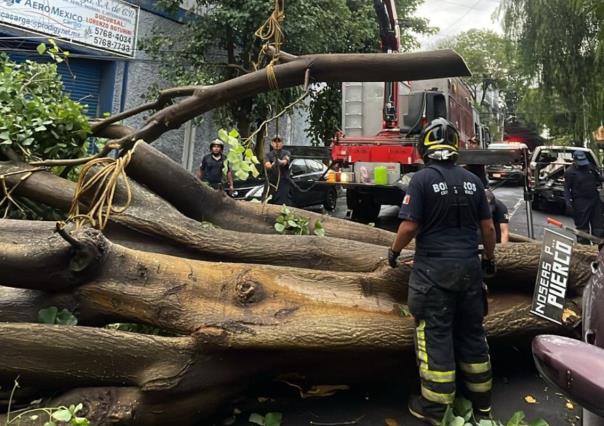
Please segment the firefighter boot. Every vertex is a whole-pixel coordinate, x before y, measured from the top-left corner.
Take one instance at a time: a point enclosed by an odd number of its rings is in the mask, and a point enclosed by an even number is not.
[[[446,410],[447,405],[431,403],[418,395],[411,396],[408,404],[408,408],[411,415],[420,420],[428,424],[435,426],[440,426]]]

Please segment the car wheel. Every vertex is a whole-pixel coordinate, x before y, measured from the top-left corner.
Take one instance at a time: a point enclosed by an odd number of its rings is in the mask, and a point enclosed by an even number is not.
[[[323,206],[326,211],[331,211],[335,210],[337,204],[337,200],[338,196],[337,191],[335,188],[331,188],[326,194],[324,199]]]

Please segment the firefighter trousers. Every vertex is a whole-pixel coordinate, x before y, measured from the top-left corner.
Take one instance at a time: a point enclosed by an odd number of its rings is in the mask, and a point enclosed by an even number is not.
[[[486,295],[483,290],[481,265],[478,256],[474,255],[464,259],[447,259],[439,257],[416,256],[409,284],[408,307],[416,322],[415,345],[421,383],[421,401],[425,408],[437,414],[444,414],[447,405],[454,403],[457,381],[461,386],[462,394],[472,402],[475,410],[490,413],[492,377],[488,346],[483,325],[483,318],[486,311]]]

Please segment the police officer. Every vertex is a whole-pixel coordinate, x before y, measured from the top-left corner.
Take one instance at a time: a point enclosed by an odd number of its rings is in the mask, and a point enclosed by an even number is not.
[[[573,210],[574,222],[577,229],[590,233],[595,236],[599,237],[603,237],[602,210],[598,189],[603,179],[599,172],[589,161],[584,151],[577,150],[573,154],[573,164],[566,171],[564,175],[565,200],[567,206]],[[577,238],[578,243],[589,244],[588,240],[581,238]]]
[[[266,173],[268,173],[270,182],[269,193],[272,197],[269,202],[273,204],[280,204],[291,205],[289,169],[290,155],[289,151],[283,149],[283,141],[279,136],[275,136],[271,142],[272,150],[267,154],[264,165]]]
[[[403,218],[394,242],[388,253],[389,263],[394,268],[401,250],[415,237],[416,245],[413,269],[409,282],[407,303],[416,324],[416,351],[421,381],[421,396],[412,397],[409,402],[409,410],[412,415],[432,425],[440,425],[448,405],[453,404],[456,393],[456,362],[462,379],[464,395],[473,403],[476,417],[490,418],[492,378],[488,346],[483,325],[486,303],[483,291],[483,271],[487,276],[495,273],[494,249],[495,245],[495,232],[482,182],[477,176],[455,164],[459,143],[459,133],[451,123],[442,118],[436,118],[420,134],[420,151],[427,165],[412,177],[398,217]],[[479,228],[484,242],[482,261],[479,256],[478,237]]]
[[[223,170],[225,158],[223,153],[224,143],[219,139],[215,139],[210,144],[210,153],[204,156],[197,172],[197,177],[215,189],[222,190],[223,186]],[[227,171],[228,190],[231,194],[233,191],[233,179],[230,167]]]

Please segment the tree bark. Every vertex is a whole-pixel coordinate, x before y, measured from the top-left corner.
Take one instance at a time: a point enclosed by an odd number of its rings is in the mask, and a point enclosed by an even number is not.
[[[273,225],[281,210],[281,206],[267,204],[243,202],[236,201],[202,183],[178,164],[151,146],[139,141],[133,149],[132,158],[127,169],[128,175],[137,182],[145,186],[170,203],[186,216],[198,220],[208,221],[222,228],[243,232],[265,234],[275,233]],[[294,213],[311,219],[311,227],[318,219],[322,222],[327,236],[379,245],[391,245],[394,238],[393,233],[369,226],[293,208]],[[163,170],[160,176],[158,170]]]
[[[174,253],[210,260],[245,262],[341,271],[373,271],[385,264],[385,249],[372,245],[328,237],[279,235],[273,229],[276,214],[267,230],[272,229],[272,235],[267,234],[255,235],[251,239],[249,234],[202,224],[181,214],[170,204],[132,181],[131,186],[132,200],[128,209],[123,213],[111,215],[110,222],[133,230],[142,235],[150,235],[156,239],[163,240],[169,239]],[[62,209],[69,209],[75,189],[75,184],[45,172],[38,172],[20,183],[15,192]],[[22,170],[27,167],[19,164],[0,163],[0,173]],[[146,242],[149,249],[155,251],[153,242],[146,238],[133,239],[133,247]],[[32,223],[15,232],[26,232],[48,226]],[[18,183],[18,174],[7,178],[10,185]],[[224,196],[237,207],[250,203],[234,201]],[[118,204],[125,199],[123,191],[117,200]],[[206,187],[191,176],[198,187]],[[166,252],[169,247],[159,246],[161,252]],[[355,224],[357,229],[372,228]],[[203,188],[214,193],[220,196],[218,192],[208,188]],[[241,227],[245,224],[245,218],[241,217]],[[308,212],[300,211],[303,216]]]
[[[211,346],[248,348],[327,349],[332,350],[355,347],[359,349],[392,350],[411,346],[413,322],[407,317],[401,318],[401,308],[406,302],[406,286],[410,265],[404,265],[393,271],[388,268],[376,273],[333,272],[259,265],[205,262],[135,251],[106,241],[98,234],[84,230],[74,238],[89,239],[102,245],[105,255],[95,275],[73,291],[81,310],[107,318],[147,324],[185,334],[194,334]],[[505,281],[493,286],[499,291],[493,301],[493,315],[503,315],[506,321],[526,314],[532,286],[532,275],[524,277],[524,288],[507,285]],[[0,282],[12,287],[11,278],[21,273],[12,266],[10,274],[0,270]],[[30,287],[39,280],[32,276],[29,280],[21,279],[17,286]],[[27,245],[37,246],[37,242],[26,236]],[[518,258],[527,256],[517,249],[512,253]],[[57,250],[64,250],[67,243],[57,242]],[[529,251],[535,251],[535,246],[524,246]],[[55,283],[56,288],[63,289],[63,284]],[[46,239],[46,235],[39,233],[39,239]],[[47,254],[42,251],[39,256],[46,258]],[[52,290],[48,282],[44,289]],[[518,263],[511,262],[515,270]]]
[[[144,392],[136,387],[92,387],[72,389],[60,396],[46,399],[39,404],[27,408],[29,409],[40,407],[56,407],[83,404],[83,409],[76,414],[81,417],[86,417],[93,426],[118,425],[147,426],[152,425],[172,425],[176,426],[197,425],[218,409],[224,402],[240,393],[245,386],[234,384],[227,386],[217,386],[210,389],[173,396],[160,392]],[[29,416],[25,416],[16,423],[20,426],[42,426],[49,418],[37,411],[38,418],[34,419]],[[0,415],[0,424],[4,424],[7,420],[6,415]],[[13,413],[11,420],[15,418],[19,413]]]
[[[324,54],[301,56],[293,61],[272,67],[277,88],[281,89],[304,84],[307,78],[317,82],[366,81],[399,81],[459,76],[469,76],[470,72],[462,58],[452,50],[438,50],[440,51],[408,53],[394,55],[386,54]],[[132,134],[119,140],[128,148],[137,140],[142,139],[150,143],[167,131],[180,127],[183,123],[217,107],[233,101],[239,101],[273,89],[266,68],[210,86],[195,86],[172,89],[172,99],[177,96],[189,96],[183,100],[164,108],[169,94],[164,94],[155,102],[148,104],[145,109],[137,108],[134,112],[138,113],[147,109],[162,108],[148,119],[143,127]],[[96,123],[93,132],[104,128],[117,118],[111,118],[103,122]]]

